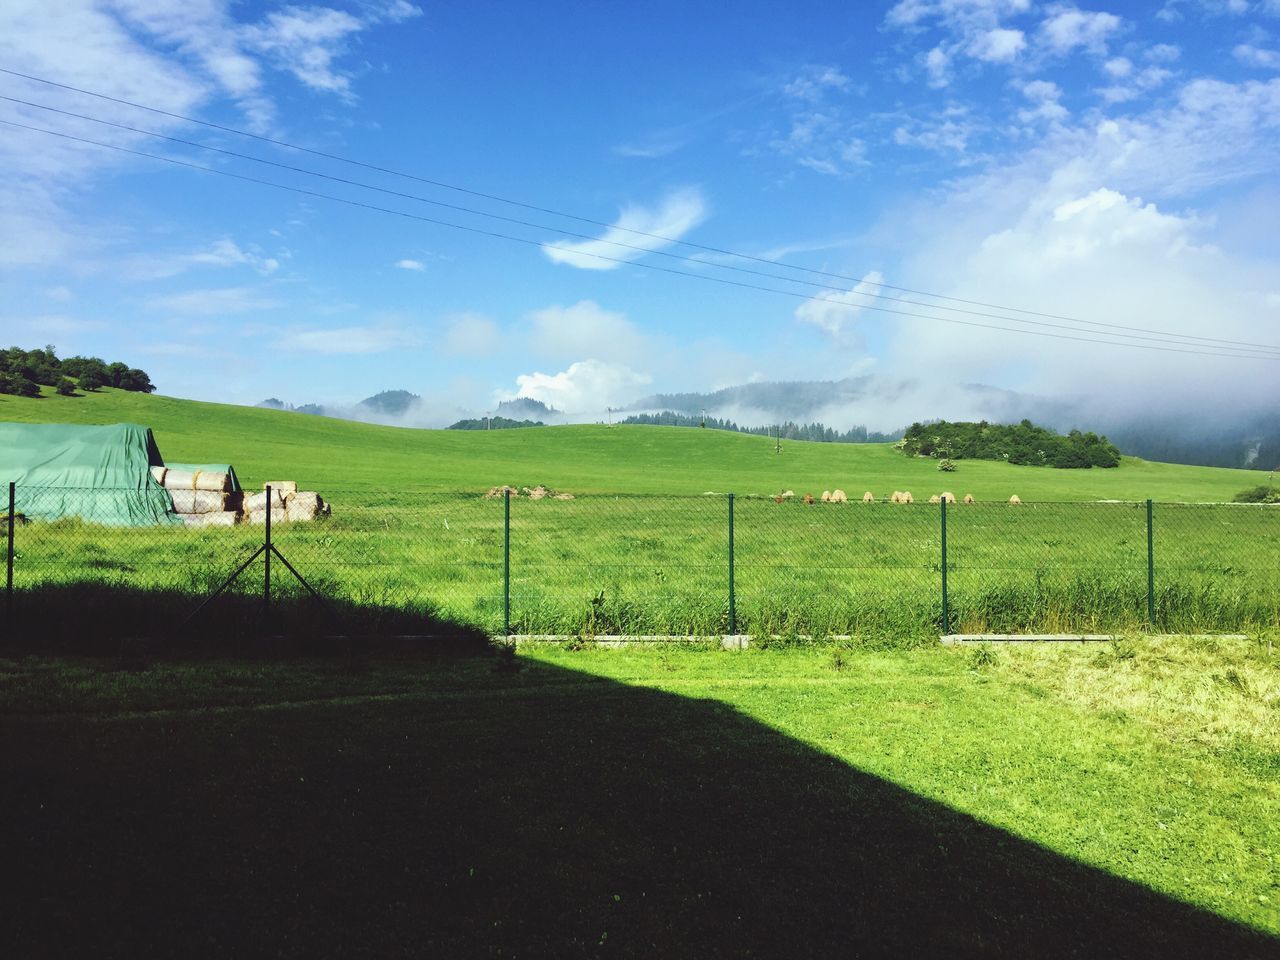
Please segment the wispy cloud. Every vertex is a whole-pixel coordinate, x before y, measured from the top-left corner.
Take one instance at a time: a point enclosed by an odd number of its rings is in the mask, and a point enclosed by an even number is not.
[[[559,241],[542,245],[543,252],[554,262],[565,264],[582,269],[611,270],[650,251],[660,249],[681,238],[704,220],[707,214],[707,205],[700,191],[693,187],[671,192],[654,209],[633,205],[623,209],[616,221],[597,239],[585,241]]]
[[[198,289],[176,294],[153,297],[146,301],[146,305],[152,310],[187,316],[214,316],[244,313],[277,308],[282,305],[279,300],[251,287],[233,287],[229,288]]]
[[[423,262],[413,259],[405,258],[397,261],[392,265],[397,268],[408,271],[419,272],[424,272],[426,268]]]
[[[416,333],[398,326],[386,325],[382,326],[351,326],[336,328],[292,328],[280,334],[274,342],[275,348],[283,351],[337,355],[361,355],[387,352],[391,350],[419,346],[422,340]]]

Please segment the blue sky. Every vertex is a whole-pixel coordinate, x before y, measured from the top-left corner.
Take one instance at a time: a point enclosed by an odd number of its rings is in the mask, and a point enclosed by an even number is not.
[[[349,402],[386,387],[423,394],[422,423],[441,423],[515,395],[533,396],[587,417],[655,390],[709,389],[746,381],[875,375],[916,388],[826,418],[890,428],[917,417],[958,415],[955,385],[976,382],[1052,395],[1089,394],[1142,405],[1264,405],[1280,399],[1274,360],[1178,353],[1216,339],[1280,344],[1280,1],[1246,0],[1077,4],[1026,0],[911,0],[879,4],[572,4],[345,2],[281,4],[219,0],[7,0],[0,8],[0,66],[428,178],[628,228],[774,259],[845,279],[738,261],[736,265],[808,280],[809,286],[725,271],[726,258],[304,155],[1,73],[0,94],[479,210],[694,257],[693,263],[380,195],[0,100],[1,118],[533,240],[518,244],[231,180],[0,125],[0,340],[120,358],[148,369],[164,394],[229,401]],[[1164,352],[1078,342],[877,312],[871,306],[1096,339],[1111,323],[1154,330]],[[955,313],[877,283],[1061,315],[1057,329]],[[786,295],[723,285],[711,276],[783,289]],[[884,292],[931,307],[871,300]]]

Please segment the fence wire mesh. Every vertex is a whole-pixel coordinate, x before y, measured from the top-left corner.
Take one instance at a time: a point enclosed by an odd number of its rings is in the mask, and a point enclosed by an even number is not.
[[[45,624],[100,621],[123,629],[176,630],[241,566],[249,563],[216,603],[237,606],[232,628],[270,628],[268,616],[311,603],[310,587],[327,602],[305,629],[412,633],[429,624],[462,624],[493,634],[794,635],[924,636],[946,628],[969,633],[1100,632],[1151,626],[1172,631],[1234,631],[1280,626],[1280,508],[1270,506],[1154,504],[1106,503],[949,504],[944,518],[940,504],[806,503],[798,499],[586,495],[568,499],[409,492],[329,491],[334,513],[301,523],[273,513],[270,600],[267,604],[263,522],[212,526],[154,509],[154,491],[24,487],[16,489],[6,609]]]

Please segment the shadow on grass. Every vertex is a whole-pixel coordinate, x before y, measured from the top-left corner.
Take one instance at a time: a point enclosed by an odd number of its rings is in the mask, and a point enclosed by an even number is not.
[[[10,956],[476,956],[811,957],[902,956],[1131,957],[1280,956],[1280,942],[1046,850],[830,758],[715,701],[684,698],[527,661],[520,670],[498,669],[502,660],[468,659],[397,664],[399,695],[335,697],[328,701],[214,710],[214,699],[154,715],[9,717],[0,734],[0,832],[6,899],[0,934]],[[234,664],[193,664],[212,678]]]
[[[15,593],[12,617],[6,623],[0,610],[0,654],[119,656],[126,658],[227,656],[245,657],[439,650],[448,653],[489,653],[488,636],[480,629],[443,618],[429,603],[391,605],[331,599],[320,602],[291,584],[276,592],[268,611],[259,594],[226,592],[199,609],[212,590],[145,589],[104,581],[86,581],[61,584],[43,584]],[[414,641],[396,640],[406,636],[425,638]]]

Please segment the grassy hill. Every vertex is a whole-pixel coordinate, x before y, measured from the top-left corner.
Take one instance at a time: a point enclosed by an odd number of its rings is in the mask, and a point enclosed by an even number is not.
[[[129,421],[151,426],[164,457],[175,462],[233,462],[247,487],[273,479],[295,479],[305,487],[328,492],[374,490],[483,490],[499,484],[544,485],[569,491],[698,494],[708,491],[768,494],[791,488],[799,495],[840,488],[856,499],[867,489],[882,499],[896,489],[911,490],[919,499],[946,490],[984,500],[1004,500],[1015,493],[1025,500],[1096,500],[1221,501],[1258,482],[1257,472],[1155,463],[1128,458],[1116,469],[1064,470],[962,460],[954,474],[939,473],[933,460],[907,458],[889,446],[786,442],[778,455],[771,439],[719,431],[647,426],[571,426],[499,431],[446,431],[384,427],[281,411],[202,402],[104,389],[99,393],[75,397],[18,398],[0,395],[0,421],[106,423]]]

